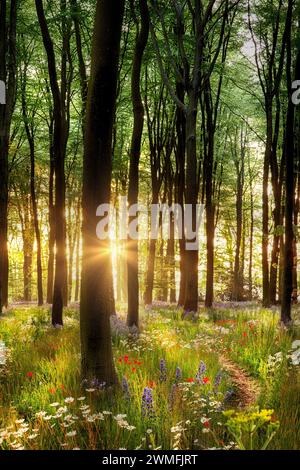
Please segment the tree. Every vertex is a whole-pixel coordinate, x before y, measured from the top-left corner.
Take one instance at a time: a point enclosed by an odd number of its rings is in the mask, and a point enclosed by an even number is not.
[[[42,35],[44,47],[47,55],[48,68],[50,85],[53,101],[53,118],[54,122],[53,139],[53,148],[55,183],[55,204],[54,208],[55,226],[55,243],[56,249],[52,315],[52,325],[63,325],[63,313],[64,297],[66,293],[66,237],[65,230],[66,226],[65,219],[65,177],[64,166],[65,162],[66,130],[65,113],[63,100],[64,94],[60,91],[59,87],[53,42],[50,35],[45,15],[42,0],[35,0],[36,9]]]
[[[9,21],[7,25],[7,0],[2,0],[0,6],[0,81],[7,83],[6,100],[6,104],[0,104],[0,314],[2,311],[2,307],[8,305],[8,258],[7,235],[8,225],[7,221],[8,203],[8,159],[11,123],[15,103],[16,89],[16,74],[17,70],[16,61],[16,33],[17,11],[17,0],[10,0]]]
[[[27,88],[27,73],[28,63],[25,59],[24,68],[21,74],[21,92],[22,112],[26,136],[28,141],[30,157],[30,191],[34,228],[37,246],[37,280],[38,302],[39,306],[43,305],[43,282],[42,269],[41,246],[41,240],[39,219],[35,186],[35,162],[36,158],[35,149],[35,126],[34,119],[36,111],[36,101],[31,112],[31,116],[29,116],[27,98],[26,94]]]
[[[130,154],[128,197],[128,206],[131,207],[138,203],[139,177],[139,165],[144,118],[144,108],[140,88],[142,62],[144,51],[147,45],[149,30],[149,16],[147,0],[139,0],[139,5],[141,16],[141,26],[137,33],[132,69],[131,90],[134,120]],[[127,258],[128,308],[127,322],[128,326],[138,326],[139,302],[138,258],[138,240],[132,239],[128,233]],[[135,217],[129,216],[129,225]]]
[[[285,147],[284,146],[285,166],[285,233],[284,252],[283,265],[282,288],[281,321],[285,324],[291,323],[291,310],[293,283],[293,246],[295,234],[294,233],[294,209],[295,187],[294,183],[295,153],[294,134],[295,106],[292,99],[292,49],[291,42],[292,24],[293,0],[289,0],[286,21],[286,41],[287,47],[286,52],[287,56],[286,63],[286,75],[288,95],[288,104],[286,120]],[[298,46],[295,73],[296,78],[300,72],[300,48],[298,43]]]
[[[114,2],[107,0],[98,0],[97,4],[93,39],[91,71],[88,92],[84,148],[83,183],[83,196],[82,200],[83,220],[82,232],[83,242],[83,253],[81,287],[80,319],[82,364],[82,377],[87,380],[94,379],[109,386],[115,384],[117,380],[113,363],[110,330],[110,290],[111,268],[109,244],[108,239],[100,240],[96,234],[97,219],[96,214],[97,207],[101,204],[106,204],[110,203],[112,164],[112,137],[115,109],[118,66],[122,21],[124,10],[124,1]]]

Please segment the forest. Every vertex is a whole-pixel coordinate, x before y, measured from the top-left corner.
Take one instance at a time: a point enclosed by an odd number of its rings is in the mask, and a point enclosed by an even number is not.
[[[0,450],[74,450],[173,451],[300,450],[300,268],[298,226],[300,214],[300,0],[0,0]]]

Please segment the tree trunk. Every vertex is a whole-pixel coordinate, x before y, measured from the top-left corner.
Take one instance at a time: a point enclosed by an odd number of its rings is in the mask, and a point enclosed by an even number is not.
[[[196,139],[196,122],[197,112],[198,92],[193,90],[189,99],[189,104],[186,117],[186,153],[187,157],[186,176],[186,203],[191,205],[192,220],[188,222],[191,226],[193,233],[196,229],[196,209],[198,192],[197,185],[197,162]],[[188,247],[188,244],[196,242],[196,238],[194,239],[186,240],[185,263],[186,261],[186,285],[184,305],[184,312],[197,312],[198,308],[198,248]]]
[[[144,120],[144,108],[140,91],[141,71],[143,55],[147,44],[149,31],[149,16],[147,0],[139,0],[139,4],[141,16],[141,29],[137,35],[133,62],[131,88],[134,122],[131,145],[130,158],[128,195],[128,206],[130,207],[138,203],[139,177],[139,165],[142,135]],[[127,322],[128,326],[138,326],[139,318],[139,290],[138,267],[138,240],[133,239],[128,236],[127,250],[128,302],[128,307]],[[129,225],[134,218],[135,217],[129,217]]]
[[[176,115],[176,129],[177,143],[175,151],[177,176],[176,174],[177,186],[176,201],[181,208],[182,214],[182,227],[184,227],[184,203],[185,181],[185,162],[186,160],[185,156],[186,140],[186,120],[184,112],[177,106]],[[178,302],[178,306],[182,307],[184,304],[186,288],[186,271],[185,248],[185,243],[184,230],[179,241],[180,259],[180,280]],[[178,97],[184,104],[184,88],[181,83],[177,82],[176,87]]]
[[[294,199],[295,195],[294,174],[294,155],[295,151],[294,140],[294,128],[295,108],[292,99],[292,85],[291,70],[292,66],[291,49],[291,35],[292,21],[293,1],[289,0],[288,5],[288,9],[286,22],[287,32],[287,54],[286,67],[287,71],[288,105],[286,122],[285,163],[285,232],[284,255],[283,266],[282,289],[281,320],[285,325],[291,323],[291,306],[293,282],[293,245],[295,236],[293,223],[294,211]],[[300,72],[300,49],[298,49],[297,54],[296,70],[295,77],[298,77]]]
[[[152,305],[153,299],[154,274],[155,261],[156,245],[156,239],[150,237],[149,243],[148,254],[147,270],[146,275],[146,286],[144,296],[144,301],[145,305]],[[154,191],[152,195],[152,205],[158,204],[158,194]],[[153,192],[153,187],[152,190]]]
[[[53,297],[53,291],[54,269],[54,257],[55,235],[55,220],[53,196],[54,184],[54,165],[53,142],[53,119],[52,117],[49,128],[50,152],[49,150],[50,157],[49,180],[49,200],[48,207],[49,212],[48,216],[49,224],[48,256],[47,281],[47,303],[52,305]]]
[[[124,10],[124,0],[113,2],[109,0],[98,0],[97,4],[92,51],[92,61],[87,103],[83,171],[83,198],[82,202],[83,214],[83,244],[80,319],[82,362],[82,378],[87,380],[96,379],[98,384],[105,383],[106,387],[113,385],[117,380],[113,362],[110,329],[110,293],[111,265],[108,239],[100,240],[96,234],[97,219],[96,214],[97,207],[101,204],[109,204],[111,192],[112,156],[112,135],[115,110],[118,66],[122,21]]]
[[[30,192],[32,208],[33,220],[37,250],[37,288],[38,306],[42,306],[44,302],[43,297],[43,276],[42,269],[41,246],[41,239],[37,204],[35,186],[35,154],[34,125],[32,122],[30,123],[30,118],[28,114],[26,93],[27,71],[27,63],[24,68],[22,88],[22,112],[25,129],[30,151]]]
[[[11,120],[15,102],[16,88],[16,32],[17,10],[17,4],[16,0],[10,0],[9,27],[6,22],[7,10],[7,0],[2,0],[0,6],[0,80],[6,83],[6,105],[0,105],[0,315],[2,311],[2,307],[8,305],[8,258],[7,235],[8,189],[8,155],[10,134]]]
[[[66,241],[65,230],[66,226],[65,221],[65,186],[64,163],[65,129],[63,105],[58,83],[53,43],[50,35],[44,12],[42,0],[35,0],[36,8],[44,45],[47,56],[49,77],[53,101],[53,110],[54,124],[53,145],[55,180],[55,241],[56,245],[55,268],[52,313],[52,325],[63,325],[63,308],[66,291]]]

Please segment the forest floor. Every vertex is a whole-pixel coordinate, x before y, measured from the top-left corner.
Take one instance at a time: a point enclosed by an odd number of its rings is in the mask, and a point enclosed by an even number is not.
[[[106,393],[100,383],[80,384],[79,312],[76,304],[64,311],[65,324],[61,330],[49,326],[50,307],[38,308],[32,305],[14,304],[0,320],[0,449],[224,449],[241,448],[300,449],[300,350],[299,309],[294,309],[294,329],[287,331],[279,326],[277,309],[263,309],[255,303],[238,304],[220,303],[210,310],[200,307],[198,318],[193,321],[181,320],[181,313],[176,307],[156,302],[153,308],[141,311],[141,330],[139,336],[129,331],[124,322],[125,306],[118,306],[119,315],[111,318],[115,364],[121,386],[112,393]]]

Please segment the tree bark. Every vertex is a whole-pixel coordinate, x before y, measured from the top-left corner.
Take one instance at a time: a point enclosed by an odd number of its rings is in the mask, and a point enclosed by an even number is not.
[[[10,131],[12,115],[15,103],[16,87],[16,32],[17,10],[17,0],[10,0],[9,26],[6,21],[7,13],[7,0],[2,0],[0,6],[0,80],[6,83],[6,104],[0,104],[0,315],[2,311],[2,307],[8,305],[8,257],[7,234],[8,225],[7,223],[8,201],[8,158]]]
[[[291,70],[292,66],[291,49],[291,35],[292,23],[293,1],[289,0],[288,5],[288,9],[286,22],[287,34],[287,53],[286,68],[288,96],[289,100],[288,105],[286,121],[285,164],[285,232],[284,253],[283,266],[282,289],[281,320],[283,323],[288,325],[291,321],[292,290],[293,286],[293,245],[295,236],[293,223],[294,211],[294,199],[295,195],[294,174],[294,155],[295,151],[294,140],[294,130],[295,106],[292,100],[292,85]],[[298,47],[296,64],[295,77],[298,77],[300,72],[300,50]]]
[[[57,77],[55,57],[53,43],[49,31],[45,16],[42,0],[35,0],[36,8],[45,50],[47,55],[48,69],[53,102],[54,131],[53,138],[54,169],[55,173],[55,241],[56,245],[55,266],[54,286],[53,293],[52,318],[52,325],[63,325],[63,314],[64,298],[66,294],[66,284],[67,280],[66,275],[66,236],[65,231],[66,227],[65,218],[65,182],[64,165],[65,129],[63,105]]]
[[[134,122],[131,145],[130,158],[128,195],[128,207],[132,206],[138,202],[139,181],[139,165],[142,135],[144,120],[144,108],[140,91],[141,71],[143,55],[147,44],[149,32],[149,16],[147,0],[139,0],[139,4],[141,16],[141,28],[137,35],[133,62],[131,88]],[[128,302],[128,307],[127,322],[128,326],[138,326],[139,320],[139,290],[138,267],[138,240],[133,239],[128,236],[127,250]],[[129,224],[132,222],[133,218],[129,216]]]
[[[113,362],[110,329],[111,300],[110,294],[111,265],[110,261],[109,240],[99,240],[96,234],[97,219],[96,214],[97,207],[101,204],[110,204],[111,191],[112,159],[112,136],[115,110],[118,66],[122,21],[124,10],[124,0],[113,2],[109,0],[98,0],[97,4],[92,51],[92,61],[87,103],[83,171],[83,198],[82,202],[83,216],[83,224],[82,228],[83,246],[80,315],[81,346],[82,358],[82,379],[96,379],[98,383],[104,383],[107,387],[116,384],[117,380]]]

